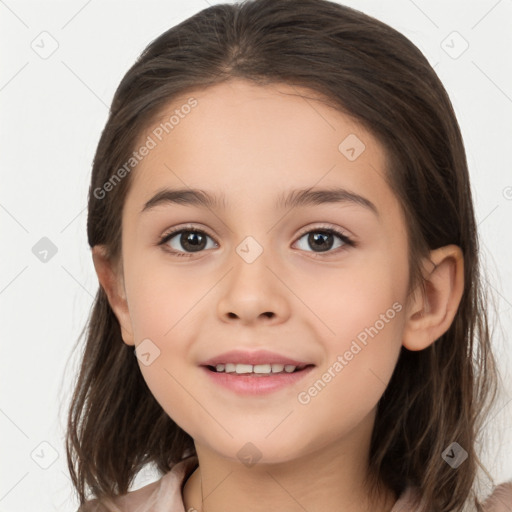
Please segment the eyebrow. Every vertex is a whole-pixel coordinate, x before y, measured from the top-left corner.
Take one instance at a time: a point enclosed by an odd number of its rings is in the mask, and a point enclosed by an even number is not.
[[[351,203],[365,208],[371,211],[378,217],[380,213],[372,201],[360,195],[342,188],[316,189],[307,188],[309,189],[298,189],[290,191],[286,194],[279,195],[277,199],[277,208],[284,209],[333,203]],[[166,188],[159,191],[150,199],[145,204],[140,213],[146,212],[157,206],[163,205],[176,204],[190,206],[201,206],[211,209],[226,209],[227,204],[226,199],[224,194],[211,194],[203,190],[187,188],[188,189],[174,189]]]

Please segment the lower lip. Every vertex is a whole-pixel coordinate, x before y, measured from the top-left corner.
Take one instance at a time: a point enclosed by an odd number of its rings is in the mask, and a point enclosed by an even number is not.
[[[284,373],[257,376],[253,374],[240,374],[210,371],[207,367],[202,366],[203,370],[208,374],[212,381],[237,393],[248,395],[260,395],[270,393],[276,391],[285,387],[293,385],[303,378],[313,370],[314,366],[309,366],[298,372]]]

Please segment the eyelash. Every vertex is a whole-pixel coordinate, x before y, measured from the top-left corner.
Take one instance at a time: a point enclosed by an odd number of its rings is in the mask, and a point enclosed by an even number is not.
[[[324,226],[320,226],[312,229],[310,228],[303,231],[297,237],[296,241],[300,240],[304,235],[313,232],[317,233],[330,234],[334,235],[340,238],[344,245],[334,250],[325,251],[325,254],[332,254],[341,251],[346,250],[347,246],[356,247],[357,243],[330,224]],[[159,240],[158,245],[164,245],[176,235],[183,232],[190,232],[203,234],[209,236],[218,246],[218,242],[210,235],[206,231],[198,229],[192,226],[185,226],[173,230],[164,234]],[[166,251],[175,256],[182,257],[192,257],[195,253],[191,252],[190,253],[172,250],[168,248],[165,248]],[[312,253],[313,257],[322,257],[323,252],[317,253],[313,251],[305,251]]]

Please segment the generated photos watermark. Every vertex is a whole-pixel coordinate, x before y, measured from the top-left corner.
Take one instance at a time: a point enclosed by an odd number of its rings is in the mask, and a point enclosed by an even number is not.
[[[165,136],[172,132],[179,123],[183,119],[197,106],[198,102],[195,98],[191,97],[188,101],[179,108],[175,109],[174,112],[167,121],[161,122],[157,127],[152,130],[151,134],[147,136],[146,140],[132,155],[102,186],[94,189],[93,194],[96,199],[100,200],[105,198],[108,192],[112,191],[121,181],[124,177],[128,175],[136,166],[139,163],[163,140]]]
[[[303,405],[309,404],[313,398],[317,396],[354,358],[357,355],[368,345],[369,337],[373,339],[403,308],[399,302],[395,302],[385,313],[381,313],[378,320],[375,321],[373,325],[362,330],[351,343],[350,348],[341,355],[337,355],[336,360],[316,382],[306,390],[299,392],[297,396],[298,402]]]

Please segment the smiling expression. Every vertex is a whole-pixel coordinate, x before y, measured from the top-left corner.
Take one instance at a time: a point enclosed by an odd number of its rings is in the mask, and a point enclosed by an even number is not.
[[[198,441],[227,457],[233,457],[249,441],[259,448],[264,461],[287,461],[338,441],[371,416],[393,372],[400,351],[405,318],[395,305],[406,305],[408,286],[408,246],[405,221],[399,202],[385,180],[386,154],[376,138],[350,117],[311,98],[312,91],[284,85],[257,86],[241,80],[234,80],[176,98],[141,139],[145,141],[157,126],[192,95],[198,103],[169,134],[164,134],[133,172],[131,186],[123,209],[122,253],[124,286],[130,319],[122,324],[125,343],[146,346],[156,357],[148,366],[139,361],[141,372],[156,399],[177,424]],[[250,395],[219,385],[202,363],[234,349],[247,351],[266,350],[313,365],[308,374],[271,392]],[[356,354],[352,342],[374,325],[382,326]],[[296,398],[319,380],[329,380],[319,393],[310,394],[306,404]],[[348,351],[354,354],[338,372],[334,364]],[[395,304],[393,319],[376,324]],[[246,376],[231,379],[266,379]],[[321,378],[328,371],[332,378]]]

